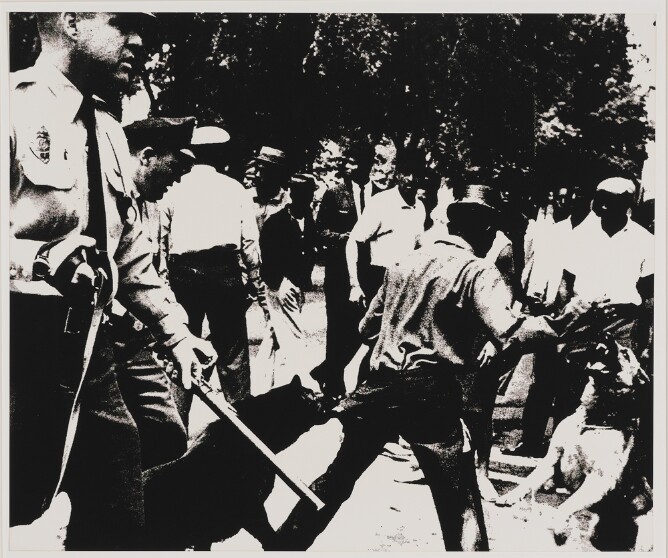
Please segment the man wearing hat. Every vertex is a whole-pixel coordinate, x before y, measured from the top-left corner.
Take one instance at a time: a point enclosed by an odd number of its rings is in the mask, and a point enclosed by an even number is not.
[[[512,296],[507,285],[493,263],[484,260],[499,227],[498,209],[490,200],[491,189],[486,186],[469,186],[462,197],[448,208],[449,233],[405,256],[395,265],[389,267],[381,288],[360,325],[362,336],[369,342],[375,342],[371,358],[371,373],[366,381],[341,402],[339,416],[344,426],[344,439],[336,458],[325,473],[310,486],[326,504],[319,512],[309,504],[299,503],[278,531],[273,547],[283,550],[302,550],[308,548],[352,492],[355,482],[374,460],[387,442],[400,434],[409,442],[432,493],[441,527],[446,550],[488,550],[488,544],[473,458],[461,418],[470,376],[477,374],[479,367],[472,344],[479,329],[489,332],[508,366],[535,343],[555,343],[584,309],[573,302],[559,318],[523,317],[511,311]]]
[[[192,145],[197,160],[191,171],[165,195],[164,208],[170,243],[169,270],[170,282],[178,300],[188,312],[190,328],[201,334],[204,317],[208,320],[211,341],[219,356],[217,367],[221,388],[230,402],[248,396],[250,389],[250,371],[246,313],[249,306],[249,288],[255,294],[268,322],[269,318],[264,286],[260,278],[259,236],[251,201],[242,184],[221,172],[226,162],[225,147],[231,136],[223,129],[215,126],[205,126],[194,129]],[[192,395],[176,387],[176,398],[183,421],[187,424]],[[242,262],[247,274],[249,285],[244,285],[242,274]]]
[[[56,490],[67,492],[73,506],[65,547],[78,550],[122,550],[135,545],[144,518],[138,430],[122,399],[113,364],[108,320],[108,302],[116,297],[151,330],[161,347],[169,351],[187,386],[201,367],[198,351],[207,361],[216,357],[209,343],[195,338],[187,329],[187,317],[151,264],[152,253],[139,218],[126,138],[108,103],[128,88],[138,67],[146,21],[155,19],[149,14],[97,12],[40,12],[37,16],[42,51],[34,66],[13,74],[10,96],[10,324],[10,525],[30,524],[47,509]]]
[[[288,176],[285,164],[285,153],[281,150],[263,145],[255,160],[255,173],[253,179],[255,187],[251,191],[252,199],[256,216],[258,230],[262,230],[263,225],[268,218],[282,209],[289,201],[284,186]]]
[[[279,347],[276,359],[273,386],[287,384],[302,368],[304,344],[304,319],[302,311],[306,291],[312,288],[311,274],[313,270],[315,257],[316,235],[312,212],[313,195],[317,187],[312,175],[296,174],[289,183],[290,203],[282,209],[268,218],[260,234],[260,245],[262,256],[262,277],[268,288],[268,301]]]
[[[137,425],[141,443],[142,468],[147,469],[176,459],[185,452],[187,445],[187,434],[171,393],[171,382],[152,354],[155,340],[146,327],[118,303],[114,309],[113,329],[118,380],[124,400]],[[194,160],[190,145],[195,123],[195,117],[176,118],[152,117],[124,126],[132,159],[133,179],[138,191],[138,215],[152,248],[153,264],[163,279],[167,280],[167,263],[168,247],[164,227],[161,223],[161,212],[157,202],[162,199],[168,188],[190,170]]]

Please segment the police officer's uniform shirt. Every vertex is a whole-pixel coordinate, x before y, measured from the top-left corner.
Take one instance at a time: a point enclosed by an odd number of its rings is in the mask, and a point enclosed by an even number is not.
[[[44,243],[84,231],[88,218],[87,133],[79,113],[84,95],[56,68],[40,57],[33,67],[12,74],[10,93],[10,153],[11,157],[10,232],[10,286],[12,290],[39,295],[59,296],[58,292],[43,281],[32,281],[32,262]],[[130,177],[130,155],[122,127],[99,100],[95,112],[107,226],[107,249],[113,260],[110,264],[112,287],[122,303],[144,322],[152,327],[160,340],[172,344],[187,336],[187,316],[151,265],[152,255],[138,215],[137,192]]]
[[[224,246],[239,252],[248,270],[259,270],[259,237],[252,202],[243,186],[231,177],[218,173],[212,166],[198,164],[177,183],[172,186],[160,203],[163,209],[166,226],[169,232],[170,254],[183,254],[202,251],[215,247]]]

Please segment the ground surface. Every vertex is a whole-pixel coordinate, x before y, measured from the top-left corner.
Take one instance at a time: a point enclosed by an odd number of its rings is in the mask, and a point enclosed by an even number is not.
[[[358,481],[353,494],[310,549],[316,551],[444,551],[439,527],[429,488],[420,482],[421,474],[412,455],[405,461],[399,461],[381,454]],[[587,550],[580,544],[573,542],[567,547],[557,547],[545,523],[548,512],[563,499],[563,495],[538,494],[534,502],[521,504],[512,508],[500,508],[485,501],[484,508],[491,551],[532,551]],[[531,471],[535,462],[529,459],[507,458],[500,453],[500,446],[517,441],[521,401],[527,382],[519,374],[505,397],[496,401],[500,405],[495,414],[495,428],[500,438],[493,451],[491,477],[498,491],[502,493],[512,488],[519,478]],[[306,433],[292,446],[279,454],[281,462],[308,485],[324,471],[334,458],[341,442],[341,425],[335,418],[325,424],[317,426]],[[324,357],[324,335],[325,319],[324,300],[321,290],[309,294],[305,308],[311,325],[303,356],[304,364],[303,371],[308,371]],[[266,503],[269,520],[274,527],[280,526],[298,499],[282,481],[277,480],[275,488]],[[214,545],[213,550],[236,551],[261,550],[260,544],[243,530],[235,537]],[[263,330],[261,312],[254,306],[248,314],[249,335],[251,339],[252,367]],[[194,404],[191,419],[191,435],[195,435],[214,416],[201,404]],[[301,372],[303,385],[314,386],[306,372]]]

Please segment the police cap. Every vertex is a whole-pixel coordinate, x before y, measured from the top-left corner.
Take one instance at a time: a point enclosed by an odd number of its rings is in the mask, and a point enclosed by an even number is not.
[[[194,158],[194,154],[190,148],[196,121],[195,117],[170,118],[166,117],[150,117],[132,123],[124,127],[130,148],[134,151],[150,146],[154,148],[177,149],[189,157]]]

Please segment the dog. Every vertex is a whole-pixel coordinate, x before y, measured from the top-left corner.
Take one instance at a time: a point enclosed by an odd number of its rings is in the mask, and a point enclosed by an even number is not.
[[[219,419],[209,424],[193,442],[185,454],[174,461],[148,470],[143,475],[146,525],[145,550],[210,550],[211,544],[232,537],[244,528],[261,543],[271,540],[275,533],[267,518],[264,503],[274,487],[275,474],[256,448],[227,422]],[[330,407],[326,399],[303,387],[296,375],[291,383],[255,397],[248,397],[234,404],[240,418],[273,452],[277,453],[290,446],[305,432],[317,424],[322,424],[328,420]]]
[[[584,359],[589,378],[576,411],[560,423],[555,430],[547,453],[534,470],[514,489],[497,499],[496,505],[509,506],[518,503],[529,493],[534,493],[551,481],[564,486],[572,494],[555,511],[549,526],[558,545],[564,544],[580,519],[575,516],[587,511],[593,518],[587,538],[595,550],[631,550],[635,544],[638,531],[638,518],[652,509],[652,493],[648,483],[641,471],[641,459],[636,442],[639,411],[650,382],[631,350],[620,345],[609,337],[595,346]]]

